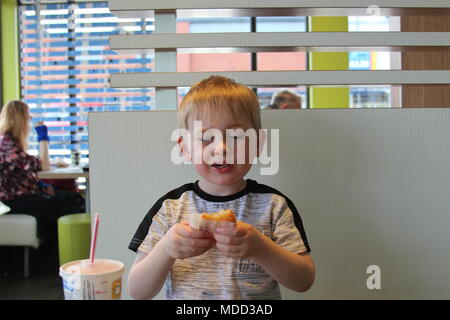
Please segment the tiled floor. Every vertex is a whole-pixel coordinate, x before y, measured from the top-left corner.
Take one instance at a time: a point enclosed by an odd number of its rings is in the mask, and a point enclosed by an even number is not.
[[[64,299],[61,279],[58,274],[59,270],[58,254],[56,244],[45,243],[31,254],[30,265],[31,263],[31,276],[26,279],[23,275],[23,266],[24,252],[22,247],[0,247],[0,300],[59,300]]]

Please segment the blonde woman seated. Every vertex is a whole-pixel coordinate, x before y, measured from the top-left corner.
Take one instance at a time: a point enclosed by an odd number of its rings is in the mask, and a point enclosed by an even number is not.
[[[56,236],[56,222],[59,217],[66,214],[84,212],[84,199],[79,193],[66,191],[55,191],[52,186],[38,181],[37,172],[50,169],[50,164],[48,148],[49,140],[47,127],[40,123],[35,128],[38,136],[39,146],[39,158],[27,154],[27,139],[31,129],[31,120],[28,105],[21,101],[15,100],[4,105],[0,114],[0,201],[11,208],[11,213],[25,213],[36,217],[38,224],[38,237],[48,239]]]

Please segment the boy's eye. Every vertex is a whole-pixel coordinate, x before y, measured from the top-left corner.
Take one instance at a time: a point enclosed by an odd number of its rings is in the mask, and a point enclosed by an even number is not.
[[[227,138],[230,139],[236,139],[234,140],[238,139],[241,139],[245,136],[241,135],[228,135]]]
[[[209,143],[214,141],[214,137],[204,137],[200,139],[201,141],[205,143]]]

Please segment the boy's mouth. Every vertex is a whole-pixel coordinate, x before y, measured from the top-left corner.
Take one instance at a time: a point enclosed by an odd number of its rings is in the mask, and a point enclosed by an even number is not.
[[[221,169],[231,166],[231,164],[213,164],[212,166],[216,168]]]
[[[230,172],[232,170],[233,166],[232,164],[213,164],[212,167],[221,174]]]

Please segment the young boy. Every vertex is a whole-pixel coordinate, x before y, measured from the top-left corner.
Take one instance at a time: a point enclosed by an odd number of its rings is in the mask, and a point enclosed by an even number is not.
[[[210,161],[194,162],[194,167],[200,178],[194,183],[186,184],[168,193],[157,201],[141,223],[128,248],[138,253],[128,278],[129,292],[134,299],[149,299],[154,297],[166,282],[166,299],[281,299],[278,283],[299,293],[308,290],[314,281],[314,264],[309,254],[310,250],[300,216],[292,202],[280,192],[272,188],[244,178],[251,168],[250,156],[245,154],[246,161],[236,161],[237,155],[230,142],[240,140],[242,136],[230,136],[214,141],[214,137],[202,135],[195,142],[194,121],[202,121],[203,132],[208,129],[214,129],[224,135],[229,134],[230,129],[261,129],[260,109],[258,101],[252,90],[227,78],[212,76],[194,85],[183,99],[178,112],[179,127],[187,130],[191,134],[178,140],[180,151],[187,160],[193,161],[199,144],[205,149],[215,142]],[[222,209],[233,209],[238,221],[235,226],[219,228],[210,232],[192,229],[187,222],[191,214],[220,211]]]

